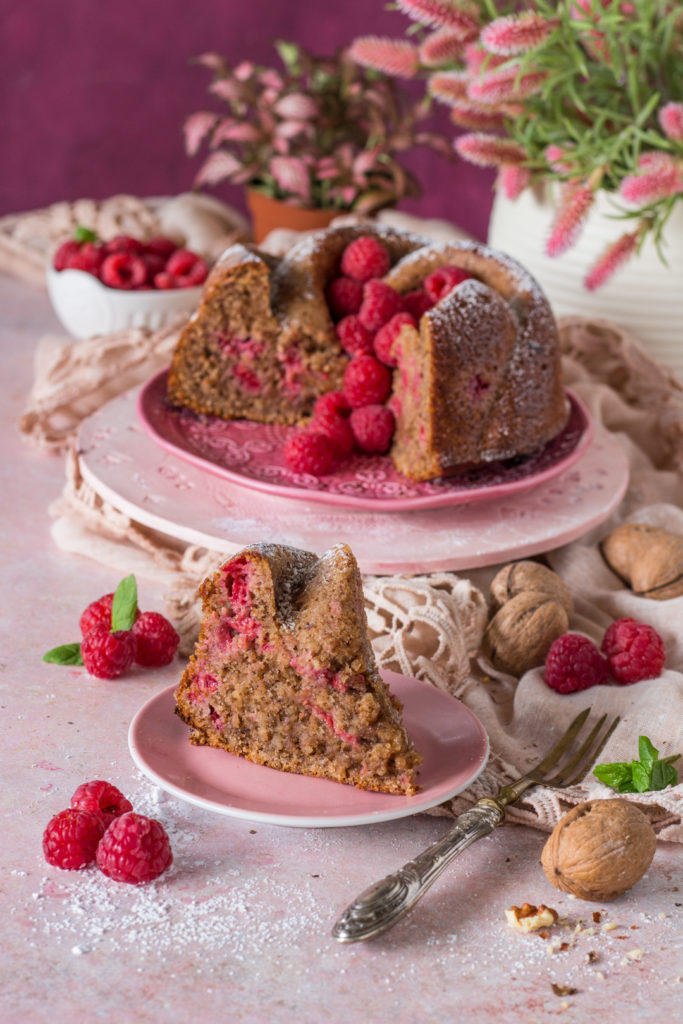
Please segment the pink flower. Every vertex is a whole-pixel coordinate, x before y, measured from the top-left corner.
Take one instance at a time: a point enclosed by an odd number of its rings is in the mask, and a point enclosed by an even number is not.
[[[556,257],[562,254],[574,245],[581,232],[586,218],[594,200],[594,194],[593,189],[585,185],[571,183],[562,190],[559,207],[556,214],[546,246],[546,254],[551,257]]]
[[[623,264],[636,252],[641,234],[640,229],[630,233],[623,234],[617,241],[612,243],[605,249],[589,271],[584,280],[584,284],[587,289],[592,291],[604,285]]]
[[[544,72],[529,72],[521,75],[519,67],[497,69],[490,72],[484,72],[481,77],[472,81],[469,86],[468,91],[470,98],[483,103],[498,104],[523,99],[538,92],[546,76]]]
[[[209,156],[200,169],[195,179],[195,185],[213,185],[227,178],[231,181],[243,166],[232,154],[222,151],[215,151]]]
[[[663,130],[667,137],[675,141],[683,141],[683,103],[672,101],[663,106],[660,110],[658,116],[659,122]]]
[[[514,164],[504,164],[500,166],[497,178],[497,187],[501,188],[508,199],[513,200],[517,198],[527,186],[530,180],[530,172],[527,168]]]
[[[367,36],[356,39],[352,44],[349,51],[351,58],[359,64],[379,70],[386,74],[406,78],[413,78],[419,69],[418,51],[411,43],[373,36]]]
[[[449,72],[437,72],[429,77],[427,85],[430,94],[439,101],[449,104],[466,98],[469,78],[465,71],[451,71]]]
[[[568,150],[554,144],[547,146],[544,154],[547,162],[551,169],[563,173],[571,172],[572,166],[571,161],[567,159]]]
[[[419,58],[422,64],[427,67],[438,67],[462,57],[464,45],[462,36],[459,32],[446,28],[435,31],[426,37],[419,46]]]
[[[481,166],[498,166],[502,164],[519,164],[526,161],[526,152],[514,141],[477,132],[465,134],[455,140],[454,147],[459,155],[471,162]]]
[[[621,183],[619,191],[622,198],[637,205],[644,205],[675,194],[683,190],[683,178],[680,164],[672,155],[659,152],[651,152],[641,155],[638,164],[641,173],[626,176]]]
[[[193,156],[197,153],[200,146],[207,135],[212,130],[218,119],[217,115],[207,112],[199,112],[190,116],[186,121],[184,125],[184,131],[186,152],[189,156]]]
[[[502,131],[505,123],[502,114],[489,108],[475,104],[470,101],[453,101],[450,105],[450,117],[454,124],[478,132],[485,132],[483,133]]]
[[[286,156],[275,156],[270,161],[269,168],[279,188],[284,192],[306,201],[310,200],[311,188],[309,173],[304,162],[298,158]]]
[[[480,39],[485,48],[492,53],[507,56],[523,53],[537,46],[546,39],[559,23],[558,19],[550,19],[531,11],[516,15],[511,15],[498,18],[488,24],[481,32]]]
[[[413,20],[437,28],[449,28],[459,31],[471,39],[476,37],[479,27],[477,18],[458,8],[457,4],[450,0],[397,0],[397,7]]]
[[[482,46],[478,41],[467,45],[465,49],[465,61],[467,69],[472,77],[479,75],[484,69],[490,71],[505,63],[505,58],[497,55],[492,54]]]

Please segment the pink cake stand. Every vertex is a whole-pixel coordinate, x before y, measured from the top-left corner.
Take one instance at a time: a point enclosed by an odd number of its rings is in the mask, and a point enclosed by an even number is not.
[[[83,423],[78,437],[83,477],[104,500],[140,523],[175,539],[229,555],[250,543],[266,540],[284,543],[320,553],[342,540],[352,546],[362,572],[377,574],[411,573],[471,569],[547,551],[574,540],[607,518],[620,503],[628,482],[628,461],[618,442],[596,423],[592,441],[578,460],[560,475],[517,493],[445,507],[390,511],[318,503],[266,493],[220,477],[161,448],[141,426],[136,415],[139,387],[109,402]]]

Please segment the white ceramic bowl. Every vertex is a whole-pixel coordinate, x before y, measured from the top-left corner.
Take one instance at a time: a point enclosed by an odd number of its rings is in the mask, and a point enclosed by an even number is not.
[[[90,273],[71,269],[56,271],[51,265],[46,269],[47,287],[56,315],[66,330],[79,340],[136,327],[155,329],[162,327],[182,313],[192,313],[198,306],[203,287],[162,290],[120,290],[107,287]]]

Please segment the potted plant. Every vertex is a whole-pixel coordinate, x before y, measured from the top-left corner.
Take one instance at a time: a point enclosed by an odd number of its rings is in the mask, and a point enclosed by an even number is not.
[[[360,64],[407,78],[424,77],[427,97],[448,105],[455,128],[454,150],[465,160],[499,169],[488,241],[523,260],[545,287],[558,312],[597,312],[625,320],[627,303],[631,326],[647,332],[666,308],[664,360],[671,363],[678,357],[683,295],[680,283],[683,266],[683,81],[681,66],[683,18],[676,0],[476,0],[398,0],[397,6],[412,21],[405,39],[361,37],[349,48]],[[669,288],[660,311],[651,288]],[[567,282],[570,274],[578,277],[570,292]],[[539,216],[539,238],[531,221]],[[642,290],[648,291],[648,304],[642,303]],[[596,289],[612,299],[595,297]]]
[[[345,211],[368,215],[420,192],[415,177],[405,169],[396,157],[416,145],[427,145],[449,157],[453,152],[445,136],[417,127],[426,112],[424,103],[409,101],[395,82],[379,72],[360,67],[343,50],[328,58],[314,56],[291,42],[274,44],[283,64],[281,69],[261,67],[245,60],[232,68],[216,53],[203,54],[197,61],[213,72],[209,92],[227,106],[227,112],[200,111],[190,116],[184,126],[186,152],[193,157],[204,147],[208,151],[195,178],[196,186],[213,186],[223,181],[245,186],[257,243],[275,225],[305,229],[322,226]]]

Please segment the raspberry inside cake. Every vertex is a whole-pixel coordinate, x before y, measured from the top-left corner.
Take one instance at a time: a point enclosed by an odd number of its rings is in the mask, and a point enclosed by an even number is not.
[[[407,734],[401,718],[401,706],[379,674],[368,636],[360,575],[355,559],[348,545],[337,544],[321,557],[288,546],[263,543],[242,550],[202,583],[203,620],[195,651],[176,691],[176,711],[191,728],[190,743],[217,747],[271,768],[328,779],[379,792],[410,795],[417,791],[416,772],[422,760]]]

